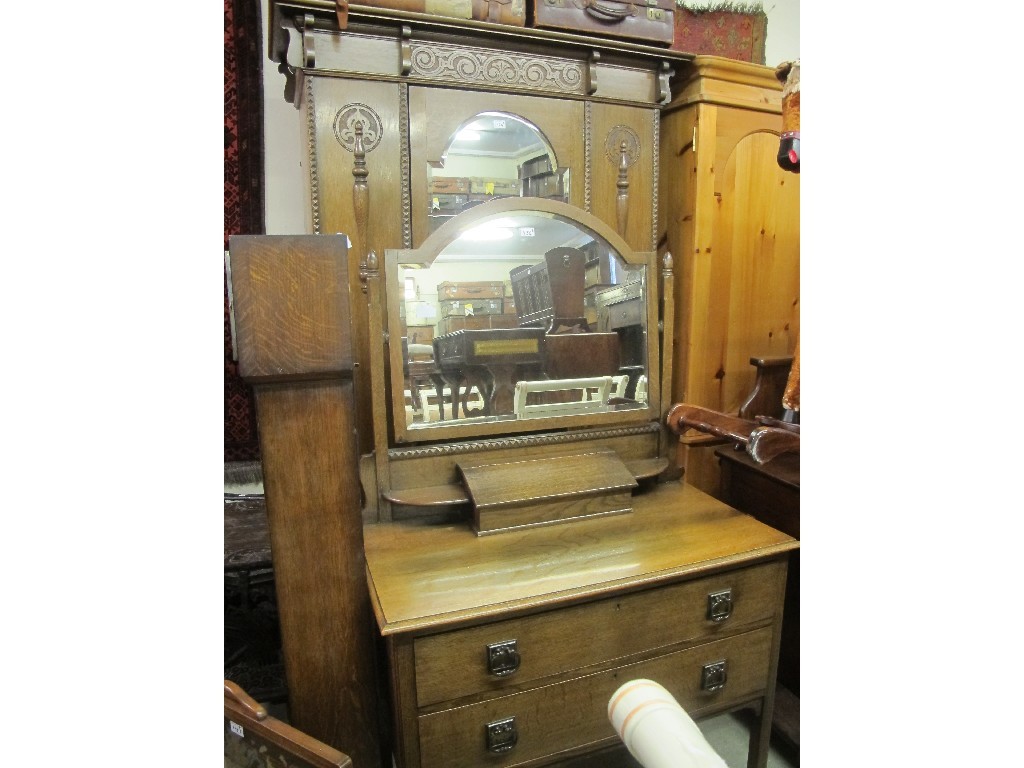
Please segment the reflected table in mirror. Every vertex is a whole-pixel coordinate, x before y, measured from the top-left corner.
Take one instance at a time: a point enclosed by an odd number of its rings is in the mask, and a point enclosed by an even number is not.
[[[515,381],[541,377],[544,360],[545,332],[540,328],[460,330],[434,338],[435,359],[441,376],[451,390],[453,418],[457,418],[461,406],[465,416],[513,415]],[[483,395],[483,407],[480,413],[466,410],[460,391],[464,386],[467,390],[475,385]]]

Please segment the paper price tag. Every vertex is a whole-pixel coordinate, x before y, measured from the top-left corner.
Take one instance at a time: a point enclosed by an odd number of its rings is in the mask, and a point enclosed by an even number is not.
[[[244,730],[242,726],[232,721],[229,721],[230,729],[233,733],[242,738],[244,738]]]

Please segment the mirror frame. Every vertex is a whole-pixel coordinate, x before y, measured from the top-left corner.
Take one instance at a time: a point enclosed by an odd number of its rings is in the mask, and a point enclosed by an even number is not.
[[[636,252],[606,223],[589,213],[573,205],[543,198],[515,197],[486,202],[464,212],[444,223],[416,249],[386,249],[384,263],[386,293],[381,302],[385,327],[395,330],[383,361],[390,376],[388,417],[396,444],[429,443],[458,439],[485,438],[548,431],[619,426],[632,426],[660,420],[661,409],[659,309],[657,252]],[[404,369],[400,339],[400,307],[403,297],[403,282],[399,278],[400,267],[411,263],[429,267],[449,244],[463,232],[494,216],[513,214],[517,212],[539,212],[560,216],[600,236],[629,264],[645,266],[646,340],[645,361],[648,380],[648,398],[646,408],[594,413],[550,416],[520,420],[456,423],[438,422],[426,427],[410,428],[405,419]]]

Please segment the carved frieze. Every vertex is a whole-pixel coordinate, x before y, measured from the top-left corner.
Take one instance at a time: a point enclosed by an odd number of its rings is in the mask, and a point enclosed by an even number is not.
[[[584,68],[580,63],[556,58],[480,51],[452,45],[413,43],[411,47],[411,76],[454,83],[540,91],[551,93],[584,94]]]
[[[600,430],[558,433],[551,433],[469,441],[457,443],[441,444],[415,448],[395,448],[387,450],[388,459],[392,461],[437,456],[457,455],[484,451],[569,443],[598,439],[603,440],[647,434],[660,433],[662,428],[659,422],[651,422],[640,426]]]

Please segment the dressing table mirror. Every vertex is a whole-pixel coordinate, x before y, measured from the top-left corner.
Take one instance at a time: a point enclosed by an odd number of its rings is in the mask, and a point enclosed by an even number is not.
[[[473,115],[460,124],[449,138],[440,157],[427,159],[428,208],[429,232],[433,233],[442,224],[459,213],[486,201],[508,197],[539,197],[569,202],[569,168],[560,166],[554,150],[540,129],[528,120],[514,113],[497,111],[485,111]]]
[[[375,452],[363,458],[364,482],[369,520],[434,513],[472,513],[473,527],[480,534],[523,525],[543,525],[605,512],[629,511],[624,499],[640,482],[665,470],[669,464],[663,422],[660,312],[671,311],[671,302],[658,302],[657,253],[635,251],[602,220],[563,202],[541,197],[511,197],[481,202],[442,223],[418,249],[387,249],[381,270],[366,268],[371,336],[378,332],[389,341],[373,359],[374,392],[388,392],[376,411]],[[565,489],[574,507],[504,517],[503,522],[484,522],[486,502],[473,493],[471,464],[540,461],[522,466],[524,472],[556,480],[580,463],[600,468],[601,482],[611,473],[623,479],[608,503],[575,503],[603,493],[583,486]],[[428,327],[430,343],[408,329]],[[514,507],[511,499],[503,496],[494,504]]]

